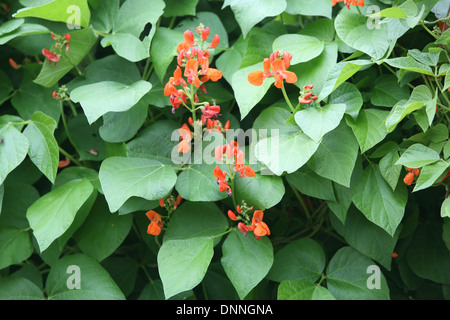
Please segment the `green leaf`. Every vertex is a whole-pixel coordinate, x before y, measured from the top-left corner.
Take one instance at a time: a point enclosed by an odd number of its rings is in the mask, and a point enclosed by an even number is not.
[[[54,85],[65,75],[80,63],[97,41],[97,36],[91,28],[83,29],[71,32],[70,49],[68,52],[64,52],[61,57],[56,66],[52,62],[50,65],[47,59],[46,59],[38,76],[34,81],[35,83],[48,88]],[[54,53],[56,50],[55,45],[48,49]]]
[[[337,221],[334,217],[330,219],[333,226],[351,247],[379,263],[388,270],[391,270],[392,253],[393,253],[400,233],[400,229],[395,233],[394,237],[392,237],[379,227],[365,218],[363,214],[353,207],[351,207],[347,214],[345,224],[340,221]]]
[[[410,94],[409,90],[406,85],[402,87],[398,83],[397,78],[393,75],[389,75],[385,74],[376,79],[375,85],[370,94],[371,103],[376,106],[392,107],[398,102],[403,99],[409,99]]]
[[[32,116],[31,121],[27,126],[23,133],[27,138],[29,142],[29,147],[28,154],[31,160],[52,183],[55,181],[58,168],[59,156],[59,146],[53,134],[53,132],[56,126],[56,122],[51,118],[41,112],[37,112]]]
[[[224,191],[219,193],[219,187],[213,174],[216,165],[203,163],[204,164],[193,164],[191,165],[180,173],[176,182],[175,188],[182,198],[191,201],[216,201],[224,199],[228,197],[227,193]],[[227,171],[225,166],[221,165],[221,169]]]
[[[407,189],[403,185],[399,185],[394,192],[382,176],[377,165],[372,164],[365,168],[361,177],[352,189],[351,194],[352,200],[355,205],[366,217],[370,221],[374,223],[383,229],[389,234],[393,236],[404,215],[405,207],[408,197]]]
[[[356,73],[362,68],[374,64],[369,60],[352,60],[350,61],[341,61],[333,66],[329,72],[327,77],[325,81],[321,92],[320,92],[318,100],[322,100],[325,98],[335,90],[348,79]]]
[[[270,208],[274,206],[280,202],[285,194],[285,190],[283,182],[280,177],[271,175],[264,175],[257,173],[255,177],[241,177],[237,174],[235,178],[235,194],[237,203],[241,203],[243,199],[247,204],[252,205],[256,208],[262,210]]]
[[[44,295],[41,289],[32,282],[26,278],[17,276],[1,277],[0,280],[0,300],[44,300]]]
[[[314,172],[323,177],[336,182],[344,186],[349,187],[352,174],[358,154],[358,143],[351,130],[345,123],[345,121],[341,121],[341,124],[335,129],[324,136],[316,151],[307,164]]]
[[[420,224],[414,234],[411,242],[408,246],[406,253],[406,259],[413,272],[420,277],[426,279],[442,284],[450,284],[450,277],[448,270],[450,267],[450,253],[442,238],[442,223],[431,223],[424,224]]]
[[[165,241],[159,250],[157,258],[159,275],[163,283],[165,299],[167,299],[177,294],[194,288],[200,283],[205,275],[214,253],[213,246],[213,238],[209,237],[193,237],[195,238],[173,240]]]
[[[120,215],[109,212],[106,202],[103,197],[97,199],[89,215],[75,234],[74,238],[81,251],[87,256],[91,257],[100,262],[113,253],[122,243],[131,229],[132,223],[132,215]]]
[[[380,110],[376,109],[361,109],[356,120],[350,118],[346,118],[347,124],[351,127],[361,149],[362,154],[363,153],[370,149],[380,142],[385,138],[388,133],[384,123],[385,120],[389,114],[389,111]]]
[[[397,8],[391,7],[393,8],[388,8],[384,9],[379,12],[373,14],[367,15],[370,17],[388,17],[401,18],[405,18],[409,16],[400,8],[396,7]]]
[[[28,208],[26,216],[33,231],[33,234],[37,241],[41,252],[50,246],[50,244],[65,232],[71,225],[74,220],[76,213],[90,196],[93,190],[91,183],[85,179],[80,180],[74,180],[67,183],[62,186],[51,191],[41,197]]]
[[[208,202],[193,202],[187,201],[177,208],[175,212],[171,215],[170,223],[164,235],[164,242],[171,240],[175,240],[214,236],[222,233],[227,229],[228,224],[224,214],[214,203]]]
[[[100,1],[96,7],[95,7],[91,13],[91,23],[94,29],[100,32],[105,33],[109,33],[113,27],[114,19],[117,15],[119,11],[120,0],[111,0],[109,1]]]
[[[29,258],[33,252],[33,247],[29,236],[27,232],[16,227],[7,225],[0,225],[0,269],[6,268],[11,265],[18,264]]]
[[[277,2],[275,2],[268,0],[263,0],[258,2],[258,6],[254,6],[251,2],[245,2],[237,0],[225,0],[222,9],[228,6],[230,6],[239,25],[245,38],[250,30],[260,21],[267,17],[271,17],[276,16],[282,13],[286,8],[286,1],[282,0]]]
[[[124,300],[125,298],[122,292],[105,269],[94,259],[81,254],[66,255],[58,261],[50,270],[46,283],[46,290],[49,300]],[[68,283],[73,284],[72,278],[78,275],[80,279],[80,289],[69,289]],[[77,275],[77,269],[69,269],[74,266],[79,267]]]
[[[448,169],[449,165],[446,161],[439,161],[434,163],[426,165],[421,168],[419,177],[416,182],[413,191],[414,192],[425,189],[431,186],[436,182],[438,182],[438,180],[444,172]]]
[[[12,125],[8,124],[0,126],[0,137],[2,141],[0,145],[0,163],[2,164],[0,167],[0,183],[3,183],[10,172],[16,168],[25,158],[27,154],[29,145],[28,139]]]
[[[138,102],[151,88],[151,84],[143,79],[130,85],[127,85],[113,81],[104,81],[92,84],[85,85],[77,88],[72,91],[71,96],[72,101],[80,103],[90,124],[94,122],[103,115],[109,112],[123,112],[128,110],[138,103]]]
[[[160,80],[162,82],[166,74],[167,69],[174,58],[177,54],[176,46],[184,40],[183,33],[176,30],[170,29],[163,27],[157,29],[153,39],[153,43],[150,49],[150,53],[152,58],[153,63],[155,72]]]
[[[267,278],[273,281],[281,282],[287,280],[304,280],[310,282],[315,282],[321,275],[325,267],[326,259],[323,249],[319,243],[312,239],[307,238],[304,238],[291,242],[279,250],[275,255],[273,264],[267,276]]]
[[[328,200],[332,201],[336,201],[332,181],[324,178],[320,176],[313,171],[307,166],[303,166],[298,170],[293,173],[286,176],[286,180],[302,193],[308,196],[320,199]]]
[[[318,148],[319,144],[310,138],[304,133],[298,130],[282,134],[273,136],[259,140],[255,148],[255,154],[258,160],[265,164],[275,175],[280,175],[284,172],[291,173],[297,170],[301,167],[311,158]]]
[[[191,16],[195,16],[196,14],[196,8],[198,1],[199,0],[165,0],[166,5],[163,16],[165,17],[182,16],[190,15]]]
[[[38,34],[49,33],[49,31],[46,27],[39,24],[23,23],[22,25],[10,32],[6,33],[0,34],[0,45],[3,45],[11,40],[21,36],[25,36]],[[15,20],[11,20],[9,21],[13,21]]]
[[[376,60],[383,58],[390,46],[392,41],[390,38],[385,24],[378,24],[376,28],[369,28],[367,24],[367,17],[351,10],[341,10],[335,20],[335,24],[336,32],[340,39],[349,46],[357,50],[364,52]]]
[[[409,71],[420,73],[427,75],[433,76],[433,72],[432,69],[428,66],[416,60],[409,56],[405,57],[400,57],[388,59],[387,59],[383,61],[392,67],[404,70]]]
[[[446,198],[443,202],[441,206],[441,211],[440,209],[441,217],[443,218],[450,217],[450,198]]]
[[[298,111],[295,115],[295,121],[303,131],[306,134],[312,139],[317,142],[319,142],[325,134],[335,129],[340,123],[346,109],[346,104],[328,104],[322,107],[311,107]]]
[[[130,197],[134,196],[144,198],[148,200],[157,200],[166,196],[175,184],[177,177],[172,167],[160,163],[154,160],[139,158],[111,157],[104,160],[100,166],[99,177],[104,194],[111,212],[116,212]]]
[[[396,165],[397,160],[398,162],[399,156],[398,151],[392,150],[382,157],[379,162],[379,166],[380,172],[383,177],[390,186],[394,192],[398,183],[398,182],[402,167],[401,165]]]
[[[378,268],[379,273],[375,273],[368,268],[372,266],[377,267],[374,262],[351,247],[343,247],[336,252],[329,263],[327,270],[327,288],[336,299],[341,300],[389,300],[389,288],[384,276]],[[368,284],[371,276],[379,277],[379,288],[369,289]]]
[[[88,5],[87,0],[60,0],[56,1],[52,1],[38,6],[20,9],[18,12],[13,15],[15,18],[34,17],[53,21],[64,22],[75,26],[88,27],[90,20],[90,11]]]
[[[431,164],[439,160],[440,158],[439,154],[434,150],[419,143],[411,145],[408,149],[404,151],[399,159],[395,164],[401,165],[412,168],[419,168],[429,164]]]
[[[359,112],[363,104],[363,100],[362,96],[360,92],[354,84],[348,82],[344,82],[335,90],[331,93],[328,99],[328,103],[333,104],[338,104],[345,103],[346,107],[345,113],[348,114],[355,120],[357,119]]]
[[[274,51],[278,50],[281,52],[288,52],[292,54],[291,65],[294,65],[303,62],[307,62],[320,55],[324,49],[324,42],[316,38],[315,37],[297,34],[285,34],[276,38],[273,42],[272,46]]]
[[[316,0],[313,5],[307,0],[286,0],[287,3],[286,12],[292,15],[296,15],[301,14],[299,15],[314,16],[323,16],[331,19],[332,11],[331,1],[325,0]]]
[[[129,157],[142,158],[146,158],[156,160],[164,164],[170,165],[174,165],[172,158],[172,150],[178,150],[178,136],[174,139],[172,139],[173,133],[178,133],[179,125],[175,122],[171,120],[160,120],[158,121],[139,132],[137,136],[127,144],[127,154]]]
[[[141,100],[137,104],[126,111],[122,112],[108,112],[103,117],[103,125],[99,129],[99,133],[102,139],[108,142],[115,143],[127,141],[134,137],[145,121],[147,117],[148,109],[148,104]]]
[[[267,237],[262,237],[259,241],[250,233],[245,236],[235,228],[227,237],[222,246],[223,256],[222,254],[221,263],[225,272],[235,288],[241,300],[245,298],[252,289],[266,276],[273,264],[273,250],[271,242]]]
[[[308,281],[300,280],[287,280],[281,282],[278,288],[277,295],[277,300],[336,300],[336,298],[331,294],[329,290],[321,286]]]

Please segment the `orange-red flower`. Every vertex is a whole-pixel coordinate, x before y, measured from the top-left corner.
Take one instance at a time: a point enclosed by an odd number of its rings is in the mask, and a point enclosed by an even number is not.
[[[403,180],[405,184],[410,185],[413,183],[415,177],[419,175],[420,174],[420,170],[416,168],[407,168],[408,173],[405,176]]]
[[[58,168],[62,168],[67,167],[70,163],[71,162],[69,158],[66,157],[65,160],[60,160],[58,163]]]
[[[220,37],[216,34],[213,38],[211,45],[208,46],[208,48],[216,48],[220,41]]]
[[[332,4],[332,6],[334,6],[338,3],[344,1],[344,3],[349,9],[350,7],[350,5],[355,5],[359,6],[364,7],[364,0],[331,0]]]
[[[213,173],[217,183],[219,186],[219,192],[226,191],[230,197],[232,195],[232,191],[230,186],[228,185],[228,181],[226,180],[226,176],[227,174],[221,170],[219,166],[216,166]]]
[[[156,212],[152,210],[146,212],[146,216],[151,220],[151,222],[148,227],[147,232],[149,234],[155,235],[156,236],[160,234],[161,232],[161,228],[163,227],[163,223],[159,214]]]
[[[206,103],[204,108],[201,109],[203,116],[207,119],[220,117],[220,106],[216,105],[211,106],[209,103]]]
[[[276,51],[271,54],[269,58],[264,59],[263,64],[263,71],[259,70],[252,72],[248,75],[248,80],[252,85],[259,86],[263,84],[264,79],[268,78],[272,76],[275,78],[275,86],[282,89],[284,80],[289,83],[294,83],[297,81],[297,77],[295,73],[290,71],[285,70],[290,66],[290,62],[292,58],[292,54],[288,52],[281,53],[278,51]]]
[[[198,67],[199,65],[198,60],[194,59],[190,59],[186,64],[184,74],[187,78],[187,82],[191,84],[194,84],[195,88],[200,86],[200,81],[198,75]]]
[[[261,210],[255,210],[252,220],[252,228],[254,232],[255,238],[256,236],[258,240],[260,236],[270,235],[270,230],[267,225],[267,224],[262,221],[263,219],[264,212]]]
[[[190,151],[190,142],[192,139],[192,134],[187,124],[183,124],[181,128],[179,130],[180,137],[180,141],[178,147],[178,152],[186,153]]]
[[[11,67],[17,70],[21,67],[11,58],[9,58],[9,63]]]

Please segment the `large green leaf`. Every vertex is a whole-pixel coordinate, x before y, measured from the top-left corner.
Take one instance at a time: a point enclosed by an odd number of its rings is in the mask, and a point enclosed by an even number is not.
[[[391,270],[392,254],[396,245],[400,231],[399,229],[393,237],[386,233],[383,229],[366,219],[353,205],[348,212],[345,223],[343,223],[332,216],[330,220],[333,226],[341,236],[343,236],[347,243],[360,252],[365,255],[381,264],[386,270]]]
[[[305,280],[310,282],[314,282],[319,278],[325,267],[326,259],[322,246],[314,240],[308,238],[304,238],[292,242],[286,245],[275,254],[274,262],[267,276],[268,279],[279,282],[286,280]]]
[[[394,75],[389,75],[385,74],[376,79],[375,85],[370,94],[371,103],[376,106],[392,107],[398,102],[403,99],[408,99],[410,94],[407,86],[400,86],[397,79]]]
[[[278,136],[272,136],[268,138],[260,140],[257,144],[255,149],[256,157],[268,167],[274,174],[279,175],[283,174],[283,172],[291,173],[297,170],[301,167],[311,158],[320,145],[300,131],[294,131]]]
[[[16,13],[14,15],[15,18],[34,17],[53,21],[64,22],[76,26],[88,27],[90,20],[90,12],[87,0],[57,0],[33,7],[28,7],[21,9]]]
[[[175,187],[178,193],[185,199],[191,201],[216,201],[224,199],[228,197],[227,192],[219,192],[219,187],[213,174],[216,164],[205,164],[193,164],[179,174]],[[221,166],[223,170],[229,171],[228,170]]]
[[[107,204],[103,197],[96,200],[96,202],[92,208],[91,212],[83,223],[83,224],[77,231],[74,236],[75,241],[80,249],[85,255],[93,258],[100,262],[114,252],[122,243],[131,229],[132,223],[132,215],[119,215],[115,213],[110,213]]]
[[[74,220],[76,213],[90,196],[93,190],[92,184],[86,179],[74,180],[67,183],[62,186],[51,191],[41,197],[28,208],[26,215],[41,252],[50,246],[50,244],[65,232],[71,225]]]
[[[344,82],[335,90],[331,93],[328,99],[328,103],[332,104],[336,104],[345,103],[346,107],[345,113],[348,114],[355,120],[357,119],[359,112],[363,104],[363,100],[362,96],[360,92],[355,85],[349,82]]]
[[[376,28],[369,28],[367,24],[367,17],[358,13],[348,10],[341,10],[335,20],[335,24],[336,32],[340,39],[349,46],[357,50],[364,52],[376,60],[383,58],[391,44],[391,40],[385,24],[378,24]]]
[[[0,136],[1,140],[0,147],[0,163],[2,164],[0,167],[0,183],[3,183],[10,172],[18,166],[25,158],[27,154],[29,145],[28,139],[21,133],[11,124],[8,124],[0,126]]]
[[[245,236],[235,228],[227,237],[222,246],[223,256],[222,254],[221,263],[228,277],[232,283],[241,299],[244,299],[248,294],[268,273],[273,263],[273,250],[271,242],[267,237],[263,237],[258,241],[251,232]]]
[[[281,52],[288,52],[292,54],[291,64],[294,65],[302,62],[306,62],[311,60],[321,54],[324,48],[324,42],[316,38],[315,37],[297,34],[284,34],[274,40],[272,45],[273,47],[273,51],[279,50]]]
[[[374,262],[354,249],[347,246],[338,250],[332,258],[327,268],[327,288],[336,299],[341,300],[389,300],[389,288],[384,276]],[[370,289],[368,285],[371,276],[375,276],[375,283],[379,282],[379,289],[377,287]],[[368,267],[374,267],[375,273]]]
[[[171,215],[170,223],[164,235],[164,242],[166,241],[178,239],[187,239],[197,237],[215,236],[224,232],[228,226],[227,220],[224,214],[214,203],[208,202],[195,202],[187,201],[177,208],[175,212]]]
[[[346,109],[346,104],[328,104],[322,107],[311,107],[298,111],[295,115],[295,121],[303,131],[306,134],[312,139],[317,142],[319,142],[325,134],[335,129],[340,123]]]
[[[33,162],[40,170],[52,183],[55,181],[58,168],[59,156],[59,146],[53,134],[53,132],[56,126],[56,122],[51,118],[41,112],[37,112],[31,117],[31,121],[27,126],[23,133],[27,138],[29,142],[29,148],[28,155]]]
[[[152,57],[153,64],[155,72],[160,80],[161,82],[164,79],[167,69],[174,58],[177,54],[176,46],[184,40],[183,33],[176,30],[170,29],[163,27],[157,29],[153,39],[153,43],[150,49],[150,53]]]
[[[281,282],[278,288],[277,297],[278,300],[336,300],[336,298],[331,294],[329,290],[321,286],[308,281],[302,280],[287,280]]]
[[[247,204],[252,205],[256,208],[262,210],[270,208],[274,206],[280,202],[284,196],[285,190],[282,179],[279,177],[271,175],[262,175],[257,172],[255,177],[240,177],[237,173],[235,180],[235,194],[237,203],[241,203],[242,200],[245,200]]]
[[[163,164],[157,161],[148,159],[140,158],[110,157],[102,162],[99,173],[99,177],[104,194],[111,212],[116,212],[127,200],[133,196],[144,198],[148,200],[157,200],[166,196],[175,184],[177,177],[172,167]]]
[[[342,120],[340,125],[335,129],[324,136],[322,140],[318,146],[317,150],[308,162],[308,166],[319,175],[336,182],[344,186],[349,187],[352,173],[358,154],[358,143],[352,132],[352,130],[346,125],[344,120]]]
[[[396,164],[401,165],[412,168],[419,168],[426,165],[434,163],[440,159],[439,153],[432,149],[420,143],[416,143],[412,145],[402,153]]]
[[[370,221],[374,223],[383,229],[389,234],[393,236],[403,217],[408,196],[407,190],[404,185],[398,185],[394,192],[382,176],[377,165],[372,164],[365,168],[362,175],[351,191],[352,200],[355,205],[366,217]]]
[[[159,274],[163,283],[165,299],[167,299],[179,293],[192,289],[200,283],[205,275],[214,253],[213,246],[213,238],[204,236],[185,239],[168,240],[164,242],[159,251],[157,256]]]
[[[14,264],[18,264],[29,258],[33,252],[32,244],[29,236],[27,232],[16,227],[7,225],[0,225],[0,269],[7,267]]]
[[[293,15],[298,15],[298,14],[310,16],[323,16],[331,19],[332,9],[331,2],[327,0],[316,0],[313,5],[307,0],[286,0],[287,4],[286,12]]]
[[[384,124],[385,119],[388,117],[389,113],[388,111],[375,109],[364,109],[360,111],[358,116],[356,120],[350,118],[346,118],[347,124],[351,127],[358,142],[362,153],[366,152],[384,139],[388,133],[386,128]]]
[[[0,278],[0,300],[44,300],[44,295],[42,291],[38,286],[28,279],[24,277],[14,276]]]
[[[19,27],[6,33],[0,33],[0,45],[2,45],[13,39],[17,37],[38,34],[47,33],[51,32],[46,27],[39,24],[23,23],[22,23]],[[18,21],[22,21],[23,22],[23,19],[18,19]],[[16,21],[14,20],[9,20],[12,21]]]
[[[286,1],[284,0],[279,1],[275,2],[268,0],[263,0],[259,1],[257,6],[250,2],[241,1],[237,0],[225,0],[222,8],[225,8],[226,6],[230,6],[239,25],[245,38],[248,33],[256,24],[262,20],[267,17],[272,17],[281,14],[286,8]]]
[[[124,300],[125,298],[122,292],[105,269],[94,259],[81,254],[66,255],[58,261],[50,270],[46,283],[46,290],[49,300]],[[79,289],[71,289],[68,283],[73,284],[72,278],[79,276],[80,284]],[[73,269],[68,268],[73,266],[78,267]]]
[[[151,84],[143,79],[130,85],[126,85],[115,81],[103,81],[78,87],[72,91],[71,98],[74,102],[78,102],[81,104],[90,125],[103,115],[109,112],[123,112],[128,110],[134,106],[151,88]]]
[[[332,201],[336,201],[333,185],[331,180],[324,178],[320,176],[313,171],[307,166],[303,166],[298,170],[293,173],[287,175],[286,180],[296,188],[303,194],[316,198]]]
[[[64,52],[61,57],[56,66],[53,63],[49,64],[47,59],[46,59],[38,76],[34,81],[36,83],[45,87],[51,87],[57,83],[60,79],[81,62],[96,42],[97,40],[97,36],[91,28],[84,28],[86,29],[77,30],[70,33],[71,37],[70,42],[70,49],[68,52]],[[53,52],[56,50],[55,45],[48,49]]]

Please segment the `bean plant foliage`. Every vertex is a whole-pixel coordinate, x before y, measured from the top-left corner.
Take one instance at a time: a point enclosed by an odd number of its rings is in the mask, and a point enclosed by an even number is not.
[[[450,57],[449,0],[280,0],[276,1],[196,0],[22,0],[0,2],[0,299],[251,300],[450,299],[450,139]]]

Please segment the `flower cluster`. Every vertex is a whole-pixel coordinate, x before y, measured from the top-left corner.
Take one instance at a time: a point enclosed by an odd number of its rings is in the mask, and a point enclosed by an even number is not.
[[[156,236],[160,234],[163,226],[164,224],[162,221],[161,217],[157,212],[153,210],[146,211],[146,215],[151,222],[148,227],[147,229],[147,233]]]
[[[215,35],[210,45],[207,45],[206,41],[209,35],[209,28],[201,25],[195,30],[201,39],[196,39],[193,32],[189,30],[185,31],[184,36],[184,41],[177,46],[177,50],[178,54],[177,59],[178,64],[176,69],[165,86],[164,91],[164,96],[170,96],[170,101],[172,105],[172,113],[182,105],[186,106],[188,97],[192,98],[196,104],[199,103],[197,93],[193,90],[200,89],[202,93],[206,93],[206,89],[204,85],[208,80],[217,81],[222,78],[222,71],[209,67],[211,51],[207,49],[214,49],[218,44],[220,40],[219,36]],[[190,83],[191,88],[187,87]]]
[[[260,240],[260,236],[270,235],[270,230],[266,223],[261,220],[263,220],[264,212],[261,210],[254,210],[251,222],[249,216],[250,212],[253,211],[253,206],[249,207],[247,205],[244,201],[242,205],[243,206],[237,205],[236,210],[238,214],[237,215],[231,210],[228,211],[228,216],[231,220],[236,221],[243,220],[244,222],[238,222],[238,228],[245,236],[249,231],[253,231],[256,239]]]
[[[289,68],[292,55],[288,52],[281,52],[277,50],[271,54],[269,58],[265,58],[263,62],[263,71],[259,70],[251,72],[248,76],[248,80],[252,85],[259,86],[263,84],[264,79],[274,76],[275,80],[275,86],[280,89],[283,88],[283,82],[285,79],[287,83],[293,83],[297,82],[297,77],[295,73],[287,70]]]
[[[228,164],[234,165],[233,167],[229,166],[230,173],[225,172],[217,165],[214,170],[213,174],[219,187],[219,192],[226,191],[230,197],[232,194],[232,190],[228,183],[227,176],[228,174],[232,180],[238,171],[241,177],[255,177],[255,172],[250,166],[244,165],[245,157],[245,153],[239,149],[237,142],[233,141],[232,143],[224,145],[220,145],[215,148],[215,158],[219,161],[224,161]]]
[[[72,36],[68,33],[64,34],[64,36],[59,35],[55,35],[53,32],[51,35],[52,38],[55,42],[55,47],[57,50],[57,52],[52,52],[49,50],[45,48],[42,49],[42,53],[48,60],[50,65],[51,62],[55,62],[55,66],[56,66],[62,55],[62,50],[60,49],[65,48],[66,53],[70,48],[69,44],[71,37]]]
[[[331,0],[332,4],[332,6],[334,6],[338,3],[344,1],[344,3],[350,10],[350,5],[354,5],[364,7],[364,0]]]
[[[302,88],[304,89],[300,91],[299,102],[299,103],[304,104],[309,104],[318,99],[318,97],[317,96],[313,96],[313,91],[312,93],[313,86],[311,83],[310,85],[306,85]]]
[[[52,93],[52,97],[58,100],[69,101],[70,99],[69,95],[68,94],[68,88],[64,85],[62,85],[62,86],[57,89],[59,90],[54,90]]]
[[[409,168],[408,166],[407,170],[408,172],[405,176],[403,180],[406,185],[411,185],[413,182],[415,177],[419,176],[420,172],[419,169],[415,168]]]

